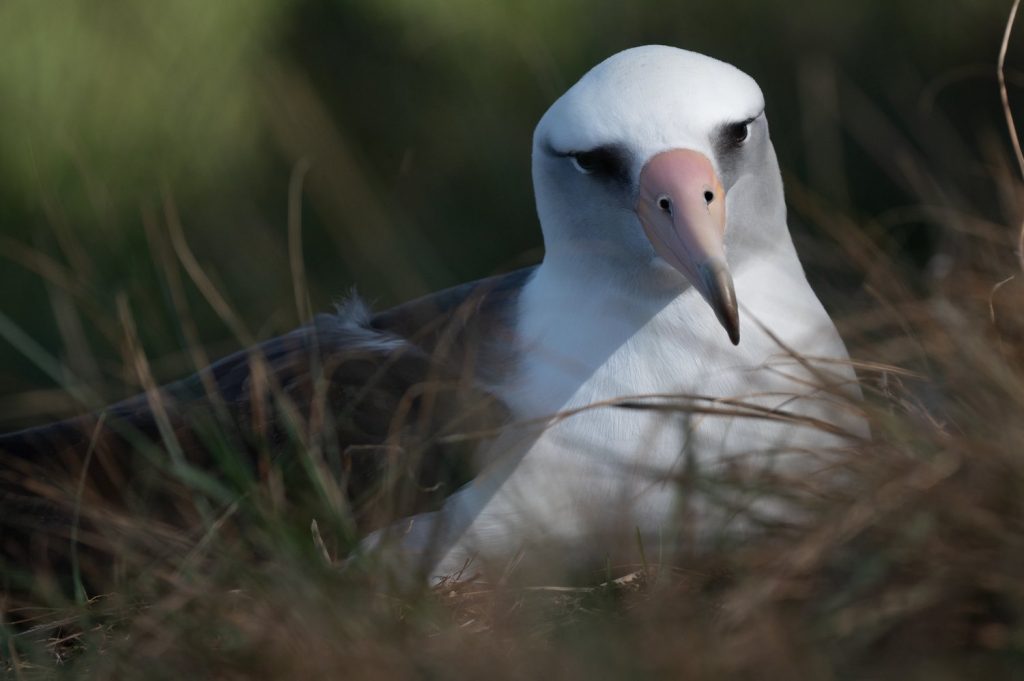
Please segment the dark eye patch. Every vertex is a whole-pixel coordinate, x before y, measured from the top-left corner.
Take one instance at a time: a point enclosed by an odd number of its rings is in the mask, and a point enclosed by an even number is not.
[[[576,162],[577,166],[585,172],[601,175],[612,175],[616,174],[620,167],[619,160],[616,153],[611,149],[603,147],[587,151],[577,152],[572,155]]]
[[[725,151],[734,150],[740,148],[749,137],[751,124],[756,120],[757,116],[745,120],[727,123],[721,126],[717,133],[717,145],[720,149]]]
[[[726,126],[722,134],[723,139],[728,145],[737,146],[747,139],[749,132],[748,123],[734,123]]]
[[[586,150],[561,152],[551,149],[551,154],[572,160],[579,170],[598,179],[624,182],[628,180],[628,155],[620,147],[613,145],[605,145]]]

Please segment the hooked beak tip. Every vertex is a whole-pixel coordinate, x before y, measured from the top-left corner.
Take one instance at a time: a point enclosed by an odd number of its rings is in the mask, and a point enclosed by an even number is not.
[[[733,346],[738,345],[740,340],[740,332],[738,306],[732,277],[725,263],[717,258],[704,263],[700,268],[704,296],[714,311],[719,321],[726,331]]]
[[[732,327],[728,327],[728,332],[730,340],[734,346],[738,346],[740,339],[738,324]]]

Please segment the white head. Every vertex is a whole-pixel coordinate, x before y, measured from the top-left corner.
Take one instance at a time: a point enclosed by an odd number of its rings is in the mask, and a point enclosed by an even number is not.
[[[608,269],[602,275],[663,282],[679,287],[694,286],[710,304],[734,343],[739,341],[738,309],[729,269],[760,250],[790,245],[780,174],[765,119],[763,95],[754,80],[731,65],[692,52],[664,46],[645,46],[622,51],[596,66],[549,108],[534,133],[533,171],[537,205],[544,233],[547,262],[595,260]]]

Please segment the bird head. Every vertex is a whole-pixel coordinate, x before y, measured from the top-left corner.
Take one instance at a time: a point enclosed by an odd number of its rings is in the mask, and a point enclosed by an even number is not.
[[[739,311],[731,270],[745,252],[755,252],[755,245],[770,248],[778,238],[789,242],[780,174],[768,133],[761,90],[752,78],[727,63],[688,51],[662,46],[645,46],[620,52],[595,67],[553,104],[540,121],[534,134],[533,171],[538,210],[544,232],[547,258],[601,261],[609,275],[671,282],[679,287],[694,287],[710,307],[734,344],[739,344]]]

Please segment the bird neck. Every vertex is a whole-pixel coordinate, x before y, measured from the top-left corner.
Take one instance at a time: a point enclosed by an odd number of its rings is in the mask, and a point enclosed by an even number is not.
[[[769,145],[765,149],[763,158],[754,171],[736,178],[727,191],[727,227],[725,241],[727,258],[734,276],[751,260],[779,255],[787,259],[797,259],[788,226],[783,181],[773,146]]]
[[[658,361],[650,353],[632,352],[628,349],[656,326],[660,335],[671,337],[672,331],[663,327],[683,318],[670,311],[683,304],[705,305],[695,290],[666,271],[662,286],[653,285],[651,277],[630,277],[621,272],[609,272],[607,258],[589,262],[584,258],[547,257],[524,289],[518,302],[517,336],[520,360],[518,372],[504,397],[518,416],[524,418],[542,416],[562,409],[584,386],[607,380],[610,375],[613,381],[636,374],[637,365]],[[626,386],[611,391],[627,393],[636,391]],[[709,312],[710,322],[717,324]]]

